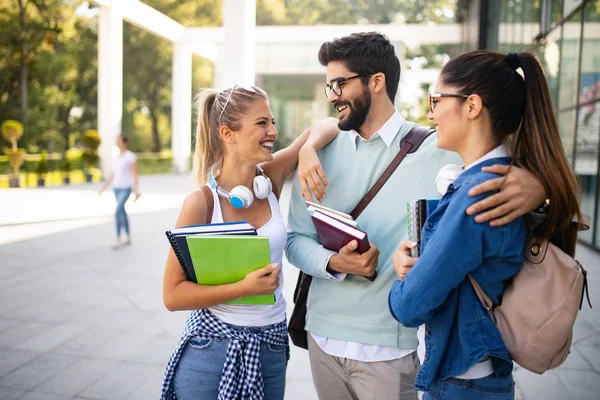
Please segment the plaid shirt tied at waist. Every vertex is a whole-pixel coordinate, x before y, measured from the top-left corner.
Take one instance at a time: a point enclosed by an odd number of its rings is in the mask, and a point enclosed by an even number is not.
[[[183,350],[188,341],[193,337],[197,337],[202,340],[219,338],[230,339],[227,350],[226,358],[219,386],[218,400],[263,400],[264,392],[260,360],[260,343],[264,342],[275,345],[286,345],[289,359],[289,342],[285,321],[265,327],[257,332],[234,329],[216,317],[207,309],[192,311],[188,317],[182,337],[170,359],[165,373],[162,387],[161,400],[177,400],[174,388],[174,374]]]

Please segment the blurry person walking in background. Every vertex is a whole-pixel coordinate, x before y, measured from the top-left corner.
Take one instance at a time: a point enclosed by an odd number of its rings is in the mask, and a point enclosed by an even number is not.
[[[115,215],[116,225],[116,242],[112,249],[117,249],[122,245],[131,245],[131,237],[128,216],[124,206],[133,191],[136,200],[140,197],[140,193],[138,189],[138,175],[135,154],[127,148],[129,142],[126,135],[122,134],[117,137],[116,144],[120,152],[114,156],[112,162],[113,171],[107,179],[99,191],[99,195],[112,183],[117,203]],[[120,234],[124,231],[126,238],[123,242]]]

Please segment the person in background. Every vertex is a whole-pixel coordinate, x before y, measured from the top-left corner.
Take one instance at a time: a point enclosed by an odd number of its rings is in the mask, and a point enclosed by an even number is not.
[[[183,335],[169,362],[164,378],[161,398],[186,400],[209,399],[255,399],[282,400],[284,396],[286,371],[289,349],[286,321],[286,303],[283,293],[282,257],[286,239],[286,229],[279,207],[278,199],[286,179],[296,168],[300,156],[306,168],[298,172],[305,179],[325,179],[315,152],[334,139],[338,132],[335,119],[328,119],[305,131],[288,147],[273,153],[274,144],[278,134],[266,93],[259,88],[235,86],[224,91],[204,90],[199,97],[194,165],[199,187],[209,186],[214,205],[210,221],[216,223],[246,220],[257,229],[257,235],[269,237],[271,264],[249,274],[241,281],[230,284],[209,286],[187,281],[175,254],[170,249],[165,269],[163,287],[163,301],[169,311],[191,310]],[[194,190],[184,201],[176,226],[203,224],[207,221],[208,203],[202,190]],[[275,293],[275,305],[242,305],[225,303],[245,296]],[[232,201],[231,193],[246,194],[245,204]]]
[[[133,192],[135,201],[141,196],[138,187],[138,174],[135,154],[128,149],[129,140],[124,134],[120,134],[116,140],[116,144],[119,150],[118,154],[115,154],[112,159],[112,165],[113,171],[106,180],[99,191],[99,195],[112,183],[117,203],[115,215],[116,229],[116,242],[112,249],[118,249],[121,245],[131,245],[131,235],[128,216],[125,207],[126,202]],[[123,233],[126,235],[123,241],[122,237]]]
[[[570,226],[572,218],[581,216],[578,204],[579,184],[565,154],[553,111],[548,87],[541,66],[531,53],[523,53],[506,55],[487,51],[472,51],[449,61],[442,70],[430,99],[430,118],[437,126],[437,147],[458,153],[464,162],[460,175],[448,188],[438,205],[425,221],[419,259],[409,257],[408,250],[416,244],[404,240],[394,256],[394,266],[400,280],[395,281],[389,294],[389,308],[393,317],[406,327],[418,327],[420,371],[416,379],[416,388],[425,392],[423,399],[481,399],[508,400],[514,398],[513,365],[499,331],[479,300],[467,275],[471,274],[495,304],[500,304],[507,282],[520,271],[523,262],[527,229],[524,216],[507,223],[500,229],[477,223],[465,211],[474,203],[493,195],[487,192],[471,198],[469,191],[476,186],[497,178],[498,174],[486,172],[485,168],[498,163],[508,168],[516,164],[529,170],[543,183],[549,196],[545,219],[535,230],[536,237],[547,238],[568,254],[574,255],[576,235]]]

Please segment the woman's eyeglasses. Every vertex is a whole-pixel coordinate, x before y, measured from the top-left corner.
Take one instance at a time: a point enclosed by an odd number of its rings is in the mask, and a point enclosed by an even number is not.
[[[446,97],[463,98],[467,98],[470,96],[468,95],[457,94],[435,93],[430,93],[429,96],[429,100],[430,110],[433,114],[435,107],[435,106],[439,100],[439,98]]]

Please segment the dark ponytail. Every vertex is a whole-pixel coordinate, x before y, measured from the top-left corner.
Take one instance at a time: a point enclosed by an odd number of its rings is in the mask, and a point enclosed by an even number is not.
[[[512,155],[519,164],[530,171],[543,182],[550,199],[550,203],[545,220],[535,232],[544,237],[550,237],[553,242],[569,254],[574,254],[576,239],[576,230],[574,226],[570,226],[573,217],[582,218],[578,200],[580,193],[580,188],[578,180],[571,167],[565,153],[552,107],[550,94],[542,68],[534,56],[529,53],[518,53],[519,63],[524,75],[525,89],[525,104],[523,118],[520,129],[514,141],[512,148]]]
[[[448,62],[441,72],[441,79],[444,84],[457,88],[460,94],[476,94],[480,96],[489,114],[493,132],[499,140],[508,142],[514,162],[530,171],[543,183],[550,199],[550,203],[545,220],[535,231],[542,238],[548,238],[567,253],[573,254],[577,236],[570,224],[572,218],[581,216],[578,201],[580,190],[579,183],[565,155],[552,107],[550,95],[542,69],[532,54],[524,53],[506,55],[487,51],[473,51],[462,55]],[[523,70],[524,78],[516,71],[519,67]]]

